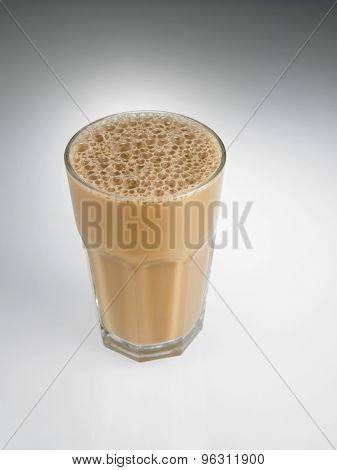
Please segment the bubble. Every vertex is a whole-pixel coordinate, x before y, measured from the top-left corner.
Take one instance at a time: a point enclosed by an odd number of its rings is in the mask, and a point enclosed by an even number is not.
[[[118,146],[120,151],[124,152],[125,151],[129,150],[131,146],[130,143],[126,142],[120,142]]]
[[[140,132],[142,133],[137,134],[136,138],[142,140],[146,138],[147,136],[144,132]]]
[[[118,170],[124,170],[126,168],[126,164],[124,163],[118,162],[114,165],[114,169],[115,168]]]
[[[112,181],[114,184],[114,185],[118,186],[122,184],[122,178],[118,177],[114,177],[112,180]]]
[[[195,134],[192,132],[187,133],[185,134],[185,138],[189,140],[190,141],[191,141],[195,138]]]
[[[137,180],[129,178],[128,177],[125,181],[125,184],[128,189],[132,189],[138,186],[138,184],[139,184]]]
[[[78,146],[77,151],[80,152],[85,152],[89,147],[89,145],[85,143],[79,143]]]
[[[163,121],[166,126],[170,126],[172,123],[172,119],[168,117],[167,117],[163,119]]]
[[[185,139],[181,136],[177,136],[179,137],[175,137],[174,140],[175,144],[178,145],[179,145],[183,144],[184,140]]]

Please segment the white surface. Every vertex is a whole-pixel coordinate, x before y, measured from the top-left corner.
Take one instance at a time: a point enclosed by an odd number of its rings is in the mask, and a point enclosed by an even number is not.
[[[336,136],[336,50],[327,48],[336,38],[336,18],[331,16],[228,153],[223,196],[226,201],[255,201],[246,225],[254,250],[226,248],[215,253],[211,280],[333,443],[337,446],[336,371]],[[204,329],[182,357],[139,364],[103,348],[98,329],[80,349],[8,445],[9,449],[88,448],[132,449],[205,448],[328,449],[328,443],[210,287]],[[71,355],[96,319],[85,258],[75,227],[62,157],[68,138],[86,122],[76,108],[7,17],[3,17],[0,51],[9,67],[4,67],[1,92],[3,144],[1,197],[3,217],[1,279],[1,333],[0,442],[5,443]],[[51,9],[37,13],[54,19],[49,29],[15,3],[17,18],[24,17],[25,26],[92,119],[115,112],[132,109],[166,109],[189,115],[210,125],[228,144],[325,10],[320,6],[284,38],[293,11],[279,20],[276,16],[247,33],[245,47],[237,41],[241,30],[224,31],[226,47],[209,56],[209,69],[200,71],[199,56],[192,56],[188,65],[178,53],[169,52],[165,62],[156,62],[156,48],[149,49],[137,71],[132,69],[132,58],[123,57],[127,78],[120,71],[114,74],[113,46],[102,37],[99,57],[86,34],[87,16],[80,25],[82,35],[67,37],[72,25],[66,19],[63,34],[60,27],[65,15],[57,16]],[[111,45],[111,61],[106,65],[101,62]],[[219,228],[229,229],[229,221],[221,221]],[[148,72],[147,65],[157,63],[159,68]],[[255,62],[248,61],[252,50]],[[194,71],[198,79],[190,81]]]

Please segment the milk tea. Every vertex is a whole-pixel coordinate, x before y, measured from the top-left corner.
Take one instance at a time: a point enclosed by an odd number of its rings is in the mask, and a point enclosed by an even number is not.
[[[139,361],[181,354],[202,327],[206,296],[207,282],[213,249],[212,244],[215,235],[216,209],[219,197],[225,156],[223,145],[213,131],[196,121],[178,114],[159,112],[130,112],[107,117],[90,124],[76,134],[67,145],[65,159],[76,222],[87,251],[100,319],[103,341],[106,346]]]

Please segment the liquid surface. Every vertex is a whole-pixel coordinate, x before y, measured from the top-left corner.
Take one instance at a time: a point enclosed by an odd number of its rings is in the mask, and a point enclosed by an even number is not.
[[[210,178],[217,170],[221,162],[222,150],[218,141],[213,133],[205,127],[187,118],[169,113],[142,112],[138,113],[122,114],[106,118],[88,126],[75,137],[70,146],[69,153],[70,163],[78,176],[95,188],[120,196],[140,199],[152,197],[173,196],[194,188]]]

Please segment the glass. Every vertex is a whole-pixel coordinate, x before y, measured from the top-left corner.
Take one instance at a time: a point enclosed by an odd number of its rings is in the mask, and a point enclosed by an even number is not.
[[[208,277],[211,265],[216,223],[216,206],[219,198],[226,155],[223,144],[218,136],[209,128],[190,118],[172,113],[144,111],[141,116],[151,113],[173,116],[199,125],[215,138],[221,153],[219,165],[214,174],[196,187],[179,193],[151,198],[120,196],[97,188],[81,178],[75,171],[72,165],[70,155],[73,143],[92,126],[108,118],[103,118],[81,129],[68,143],[65,153],[65,161],[76,222],[87,252],[99,315],[103,342],[105,346],[138,361],[143,361],[182,354],[201,329],[204,317]],[[108,117],[131,116],[133,111]]]

